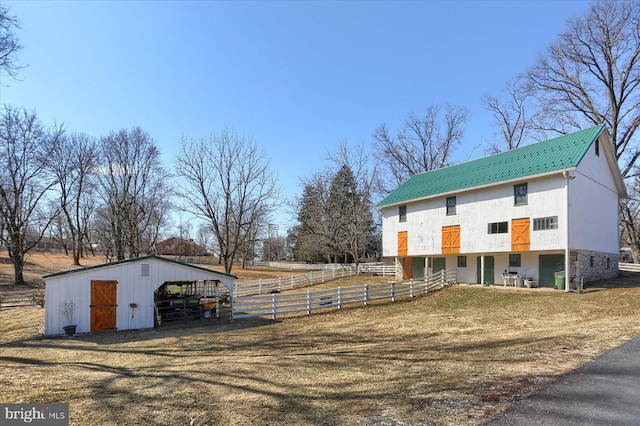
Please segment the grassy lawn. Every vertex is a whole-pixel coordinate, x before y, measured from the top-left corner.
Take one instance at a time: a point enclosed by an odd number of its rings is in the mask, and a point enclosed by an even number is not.
[[[184,329],[132,331],[49,339],[42,338],[43,311],[37,307],[0,311],[0,401],[9,403],[28,402],[70,402],[71,424],[118,425],[189,425],[193,418],[193,425],[299,424],[310,425],[477,424],[541,386],[640,333],[640,278],[628,273],[622,279],[595,284],[581,294],[552,291],[458,285],[411,301],[370,306],[274,322],[267,320],[241,321]]]

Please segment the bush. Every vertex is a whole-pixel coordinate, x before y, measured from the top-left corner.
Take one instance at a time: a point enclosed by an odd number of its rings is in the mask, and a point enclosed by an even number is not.
[[[37,289],[39,290],[34,290],[29,297],[30,301],[35,305],[42,307],[40,308],[44,308],[45,304],[45,291],[42,289]]]

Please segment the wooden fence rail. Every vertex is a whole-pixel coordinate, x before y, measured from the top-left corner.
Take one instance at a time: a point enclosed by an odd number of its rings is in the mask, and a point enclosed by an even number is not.
[[[444,287],[456,281],[455,270],[444,270],[424,278],[404,281],[337,288],[297,293],[274,294],[233,297],[232,301],[231,320],[259,317],[270,317],[274,319],[284,315],[310,315],[314,311],[330,309],[340,309],[349,305],[360,304],[365,306],[374,301],[390,300],[395,301],[399,299],[412,298]]]
[[[298,288],[322,283],[342,278],[353,276],[353,269],[343,269],[341,270],[330,270],[312,271],[308,273],[289,277],[282,277],[270,279],[263,279],[255,281],[239,282],[234,283],[233,297],[239,297],[251,295],[280,292],[284,290]]]
[[[23,291],[18,291],[0,292],[0,309],[29,306],[33,306],[35,305],[33,297],[34,293],[43,290],[27,290]]]
[[[640,272],[640,264],[624,263],[619,263],[618,266],[620,271],[635,272]]]

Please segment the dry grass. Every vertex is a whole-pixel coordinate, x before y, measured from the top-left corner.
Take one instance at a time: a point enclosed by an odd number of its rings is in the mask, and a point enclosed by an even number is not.
[[[357,309],[273,323],[269,321],[242,322],[183,330],[125,332],[66,339],[41,339],[43,310],[31,307],[0,313],[0,371],[8,383],[0,391],[0,400],[10,402],[70,402],[73,424],[188,424],[192,417],[195,424],[374,424],[429,423],[440,424],[479,423],[511,402],[640,332],[640,320],[638,279],[629,273],[624,279],[606,282],[582,295],[553,292],[459,286],[415,301]],[[36,254],[29,259],[27,278],[71,268],[70,257]],[[245,280],[278,276],[282,272],[268,268],[237,269],[233,272]],[[361,284],[361,277],[327,284],[327,286]],[[4,277],[8,266],[2,262],[0,270]],[[386,279],[373,276],[369,283]]]
[[[118,425],[148,424],[165,425],[193,425],[298,424],[311,425],[478,424],[516,399],[640,333],[640,278],[628,273],[624,279],[602,283],[580,295],[548,291],[456,286],[413,301],[379,305],[275,322],[264,320],[221,323],[199,328],[135,331],[50,339],[41,339],[42,309],[24,308],[0,312],[0,372],[4,386],[0,387],[0,402],[70,402],[71,424]]]

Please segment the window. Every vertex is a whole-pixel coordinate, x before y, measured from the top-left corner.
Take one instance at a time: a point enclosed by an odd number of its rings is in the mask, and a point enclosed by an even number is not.
[[[452,197],[447,197],[446,200],[446,214],[449,215],[455,215],[456,213],[456,197],[454,196]]]
[[[521,254],[509,254],[509,267],[521,267]]]
[[[595,142],[595,152],[596,156],[599,156],[599,139],[596,139]]]
[[[141,264],[141,277],[144,278],[149,278],[150,276],[150,264],[146,263],[142,263],[144,264]]]
[[[458,256],[457,259],[457,263],[458,267],[467,267],[467,257],[465,256]]]
[[[399,222],[406,222],[407,220],[407,206],[405,205],[401,206],[399,206]]]
[[[607,269],[611,269],[611,258],[608,257],[606,263],[607,266],[606,267]]]
[[[520,184],[514,185],[514,205],[518,206],[521,205],[528,205],[527,193],[528,195],[528,187],[527,183],[523,183],[525,184]]]
[[[552,217],[538,218],[534,218],[533,222],[533,230],[535,231],[555,229],[558,229],[558,219],[557,215]]]
[[[498,222],[496,223],[489,223],[488,226],[488,233],[491,234],[508,233],[508,222]]]
[[[595,265],[595,258],[594,256],[590,256],[590,267],[594,267]]]

